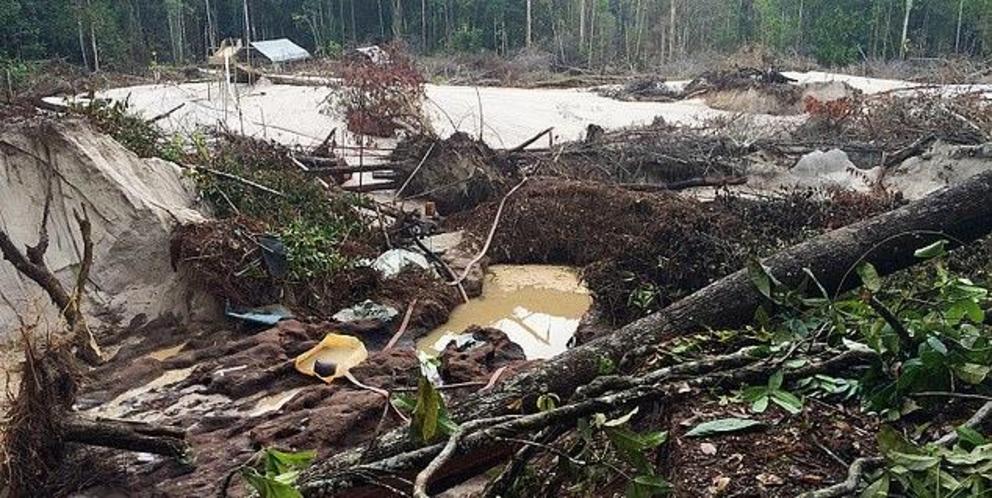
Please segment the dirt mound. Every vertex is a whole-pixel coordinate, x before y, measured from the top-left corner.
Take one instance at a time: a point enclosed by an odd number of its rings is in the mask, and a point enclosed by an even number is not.
[[[129,318],[139,314],[155,316],[168,312],[187,317],[202,309],[202,295],[190,289],[184,276],[173,271],[169,261],[168,242],[173,227],[181,223],[203,220],[194,207],[195,199],[176,165],[157,159],[140,159],[109,137],[95,133],[83,121],[71,120],[58,123],[46,120],[26,120],[0,128],[0,226],[18,246],[36,243],[46,194],[51,187],[53,207],[47,229],[51,243],[45,261],[66,286],[75,278],[75,270],[81,259],[82,247],[77,247],[78,232],[71,212],[86,207],[92,221],[92,234],[95,250],[84,312],[94,316],[96,323]],[[0,266],[0,328],[7,330],[16,322],[16,314],[55,317],[57,313],[41,290],[32,282],[27,281],[8,264]]]
[[[458,132],[443,141],[427,135],[413,136],[402,141],[391,154],[391,160],[409,181],[402,193],[403,197],[423,197],[435,202],[440,213],[447,214],[471,208],[508,190],[516,171],[483,142],[477,140],[463,132]]]
[[[974,145],[987,142],[992,135],[992,102],[975,93],[948,96],[938,92],[922,91],[910,94],[890,94],[868,98],[860,98],[836,101],[834,105],[818,106],[811,110],[809,119],[792,134],[799,140],[840,143],[860,142],[884,146],[892,150],[907,147],[922,138],[929,136],[954,144]]]

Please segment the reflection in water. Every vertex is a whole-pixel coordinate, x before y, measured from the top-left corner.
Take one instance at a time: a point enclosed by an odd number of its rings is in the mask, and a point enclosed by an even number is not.
[[[534,265],[521,266],[495,265],[489,269],[482,296],[458,307],[452,313],[449,321],[420,340],[419,349],[436,354],[471,325],[496,328],[506,333],[510,339],[522,347],[528,359],[547,359],[563,352],[577,329],[580,319],[592,304],[592,298],[580,282],[578,275],[569,267]]]
[[[106,404],[94,408],[89,411],[97,416],[111,418],[120,418],[129,412],[134,404],[146,394],[152,391],[184,380],[192,374],[194,367],[190,367],[183,369],[169,370],[165,372],[160,376],[146,384],[136,388],[131,389],[121,394]]]

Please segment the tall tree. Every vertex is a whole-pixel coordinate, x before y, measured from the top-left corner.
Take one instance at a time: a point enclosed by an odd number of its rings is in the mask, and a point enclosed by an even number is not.
[[[905,0],[904,15],[902,27],[902,32],[900,40],[900,58],[905,58],[908,50],[909,41],[908,36],[911,13],[913,6],[913,0]]]

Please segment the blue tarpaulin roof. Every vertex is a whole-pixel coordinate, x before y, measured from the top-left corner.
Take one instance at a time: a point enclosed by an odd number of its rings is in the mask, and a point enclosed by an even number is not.
[[[251,47],[256,50],[271,61],[275,63],[288,62],[306,59],[311,57],[310,53],[290,40],[285,38],[271,40],[255,41],[250,43]]]

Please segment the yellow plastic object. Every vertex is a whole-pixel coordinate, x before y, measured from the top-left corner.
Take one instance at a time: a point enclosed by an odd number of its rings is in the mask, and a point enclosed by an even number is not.
[[[369,356],[364,344],[358,339],[352,336],[333,334],[328,334],[319,344],[297,357],[295,361],[295,368],[305,375],[316,377],[327,383],[331,383],[334,379],[347,375],[349,370],[362,362]],[[329,362],[335,365],[335,373],[330,376],[321,376],[314,371],[314,366],[317,361]]]

